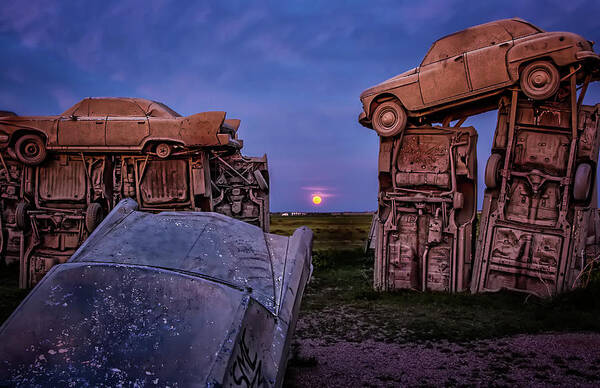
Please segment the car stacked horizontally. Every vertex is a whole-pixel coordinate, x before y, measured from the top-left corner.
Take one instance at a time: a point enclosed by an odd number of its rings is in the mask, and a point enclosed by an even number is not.
[[[135,198],[142,210],[156,211],[177,210],[223,211],[229,215],[249,221],[268,231],[268,169],[265,157],[258,162],[241,156],[242,140],[238,139],[239,120],[227,119],[225,112],[206,112],[184,117],[161,103],[139,98],[86,98],[58,116],[21,116],[5,111],[0,118],[0,199],[2,203],[2,256],[7,263],[20,262],[20,283],[22,287],[33,285],[55,264],[65,262],[112,208],[123,198]],[[239,180],[237,187],[241,195],[221,195],[232,190],[232,176]],[[228,172],[213,175],[225,165]]]

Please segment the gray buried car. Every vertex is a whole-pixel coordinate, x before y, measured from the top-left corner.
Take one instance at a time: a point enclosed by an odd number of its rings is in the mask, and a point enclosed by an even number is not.
[[[137,211],[137,202],[123,199],[67,263],[53,267],[0,329],[0,386],[136,386],[153,385],[177,387],[200,386],[281,386],[285,370],[288,351],[304,288],[310,276],[312,233],[308,228],[299,228],[289,237],[266,234],[259,228],[216,213],[168,212],[152,214]]]

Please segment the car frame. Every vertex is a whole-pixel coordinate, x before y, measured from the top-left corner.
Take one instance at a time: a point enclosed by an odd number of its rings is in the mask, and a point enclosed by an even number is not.
[[[600,78],[600,56],[593,51],[593,43],[576,34],[568,32],[547,32],[522,19],[514,18],[495,21],[468,28],[437,40],[431,47],[420,66],[403,73],[366,90],[360,96],[363,108],[358,120],[363,126],[374,129],[380,136],[395,136],[404,129],[409,118],[419,124],[434,120],[449,120],[446,110],[451,109],[450,118],[456,119],[496,108],[498,102],[492,98],[488,104],[481,100],[496,96],[509,86],[519,83],[524,95],[535,100],[544,100],[556,94],[569,65],[577,64],[587,67],[593,81]]]
[[[25,116],[7,115],[0,118],[0,149],[10,148],[18,159],[28,165],[36,165],[45,161],[47,150],[67,152],[141,152],[150,153],[166,159],[175,149],[186,148],[219,147],[233,149],[241,149],[241,141],[237,141],[237,128],[231,125],[231,120],[225,120],[226,112],[205,112],[183,117],[162,103],[140,98],[106,97],[108,98],[85,98],[58,116]]]

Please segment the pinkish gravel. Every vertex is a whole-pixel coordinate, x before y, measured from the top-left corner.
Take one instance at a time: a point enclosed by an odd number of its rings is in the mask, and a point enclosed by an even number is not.
[[[483,340],[457,344],[445,341],[397,344],[368,340],[361,343],[345,342],[324,343],[313,339],[295,339],[294,357],[289,362],[284,386],[291,387],[432,386],[529,386],[600,387],[600,334],[584,333],[562,334],[523,335],[491,340]]]

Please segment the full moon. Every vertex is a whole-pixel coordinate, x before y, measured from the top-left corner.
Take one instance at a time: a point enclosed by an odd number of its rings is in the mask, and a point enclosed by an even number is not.
[[[321,196],[317,195],[313,195],[312,197],[312,201],[315,205],[319,205],[322,201],[322,200]]]

